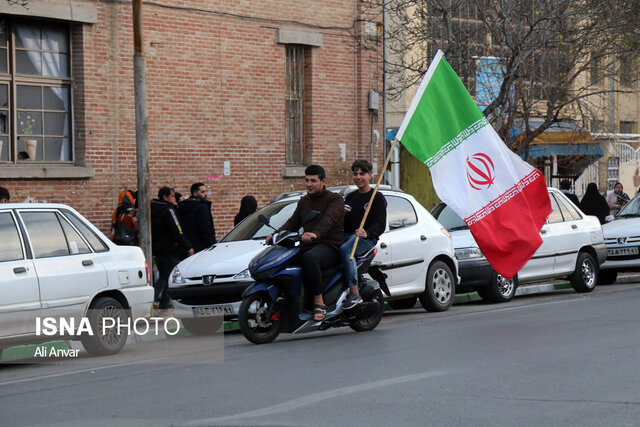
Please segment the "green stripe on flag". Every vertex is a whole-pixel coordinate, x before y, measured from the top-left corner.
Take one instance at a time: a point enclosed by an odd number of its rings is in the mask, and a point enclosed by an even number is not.
[[[488,124],[484,116],[454,71],[444,57],[440,57],[438,62],[431,65],[436,67],[430,77],[428,71],[425,77],[429,79],[423,92],[419,90],[415,97],[420,97],[417,103],[414,98],[415,108],[411,116],[406,117],[401,128],[405,127],[399,139],[412,155],[424,162],[430,167],[445,154],[478,130]],[[446,149],[438,153],[442,148]]]

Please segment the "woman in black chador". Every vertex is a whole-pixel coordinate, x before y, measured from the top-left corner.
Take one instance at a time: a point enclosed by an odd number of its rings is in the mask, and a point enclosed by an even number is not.
[[[240,210],[234,219],[234,226],[238,224],[249,215],[257,210],[257,202],[254,196],[246,195],[241,200]]]
[[[580,209],[587,215],[594,215],[600,220],[601,224],[604,224],[606,216],[609,215],[609,206],[605,198],[599,193],[596,183],[589,183],[587,189],[580,203]]]

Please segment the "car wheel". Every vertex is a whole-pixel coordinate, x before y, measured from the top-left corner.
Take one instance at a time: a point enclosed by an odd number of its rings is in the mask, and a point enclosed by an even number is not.
[[[584,252],[580,252],[577,259],[576,268],[569,278],[571,285],[575,291],[581,293],[590,292],[595,288],[597,281],[598,267],[593,257],[588,253]]]
[[[438,312],[448,310],[453,302],[455,291],[455,279],[448,265],[442,261],[435,261],[428,269],[426,281],[426,288],[424,292],[420,294],[419,299],[423,307],[428,311]]]
[[[255,344],[262,344],[272,342],[279,335],[280,329],[280,317],[281,313],[272,313],[275,302],[270,297],[267,293],[263,292],[252,294],[242,300],[238,315],[239,328],[246,339]]]
[[[511,300],[514,297],[517,286],[517,276],[512,277],[510,280],[506,280],[502,275],[494,271],[491,279],[488,285],[476,288],[477,292],[483,300],[494,303],[507,302]]]
[[[382,318],[384,310],[383,309],[383,301],[381,297],[373,298],[369,301],[364,302],[376,302],[378,306],[376,310],[369,316],[365,318],[361,318],[357,320],[350,323],[349,325],[354,331],[361,332],[370,331],[374,329],[380,322]]]
[[[396,300],[388,301],[389,306],[393,309],[396,310],[410,309],[414,307],[416,303],[417,299],[417,296],[412,296],[412,297],[400,299]]]
[[[617,279],[617,271],[615,270],[611,270],[607,269],[609,270],[600,270],[597,277],[598,279],[598,284],[601,285],[607,285],[615,283]]]
[[[93,301],[90,306],[88,312],[88,317],[92,330],[93,334],[83,334],[81,337],[81,342],[88,353],[95,356],[100,355],[109,355],[118,353],[126,343],[127,337],[127,328],[122,328],[112,327],[106,328],[105,319],[114,319],[115,324],[127,324],[128,313],[118,301],[110,297],[100,297]]]
[[[183,327],[190,333],[194,335],[210,335],[215,333],[220,330],[220,329],[223,324],[223,316],[212,316],[214,317],[202,318],[188,318],[180,319]]]

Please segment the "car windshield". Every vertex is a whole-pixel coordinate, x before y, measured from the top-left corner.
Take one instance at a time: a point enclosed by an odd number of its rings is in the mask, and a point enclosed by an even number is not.
[[[640,195],[636,195],[632,200],[621,209],[616,218],[629,217],[640,217]]]
[[[468,227],[464,221],[449,207],[443,203],[439,203],[431,212],[431,213],[439,223],[449,230],[456,230],[467,229]]]
[[[292,215],[297,205],[297,200],[273,203],[253,213],[235,227],[220,240],[220,242],[229,242],[245,240],[262,240],[269,234],[273,233],[273,229],[259,222],[258,218],[261,214],[266,216],[269,220],[271,225],[276,229],[282,226]]]

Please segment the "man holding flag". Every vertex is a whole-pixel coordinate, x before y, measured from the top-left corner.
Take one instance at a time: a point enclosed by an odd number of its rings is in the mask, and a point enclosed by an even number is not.
[[[507,148],[478,107],[454,71],[444,58],[442,51],[438,51],[419,88],[396,136],[412,155],[425,163],[430,169],[435,190],[439,198],[448,205],[466,222],[478,245],[494,269],[508,280],[518,272],[535,252],[542,242],[539,232],[551,210],[551,206],[543,174]]]

